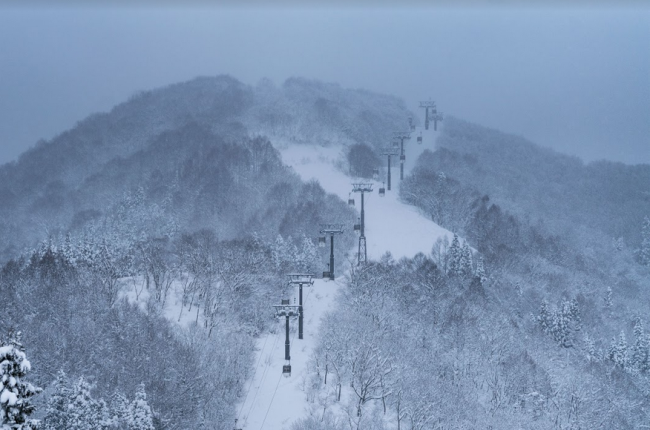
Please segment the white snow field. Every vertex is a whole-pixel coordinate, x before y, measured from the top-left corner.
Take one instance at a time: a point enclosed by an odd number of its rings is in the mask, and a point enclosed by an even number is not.
[[[310,408],[303,389],[308,376],[307,364],[318,339],[318,330],[321,317],[333,308],[338,290],[344,287],[344,276],[334,281],[316,280],[313,287],[308,288],[303,292],[305,317],[304,340],[297,340],[297,321],[291,321],[291,359],[292,373],[290,377],[282,377],[282,366],[284,362],[284,319],[276,325],[278,332],[261,336],[257,343],[254,377],[245,384],[244,398],[237,409],[239,419],[236,427],[246,430],[277,430],[288,429],[293,422],[307,415]],[[416,208],[401,203],[397,196],[399,184],[399,157],[394,158],[392,170],[392,191],[386,191],[386,197],[380,197],[377,191],[382,182],[374,182],[374,191],[365,197],[365,216],[368,258],[377,259],[387,251],[391,252],[394,258],[411,257],[420,252],[428,254],[437,238],[446,235],[451,239],[453,235],[419,213]],[[339,169],[345,150],[343,146],[320,147],[308,145],[278,145],[284,163],[293,167],[304,181],[316,179],[326,191],[337,195],[346,201],[355,181]],[[405,173],[413,167],[417,158],[425,148],[432,149],[437,133],[417,128],[405,145],[406,158]],[[421,131],[423,136],[423,143],[419,146],[415,140]],[[356,208],[360,211],[360,196],[355,194]]]

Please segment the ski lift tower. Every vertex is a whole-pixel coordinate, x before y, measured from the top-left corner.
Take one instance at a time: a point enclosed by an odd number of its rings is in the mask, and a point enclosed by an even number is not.
[[[404,174],[405,153],[404,152],[404,140],[411,139],[410,132],[407,131],[403,132],[394,132],[393,138],[400,141],[400,180],[403,180]]]
[[[299,319],[298,317],[299,325],[299,334],[298,338],[303,340],[303,320],[304,316],[303,305],[303,285],[308,286],[313,286],[315,274],[299,273],[288,273],[289,281],[289,285],[298,285],[299,289]]]
[[[397,149],[393,148],[387,148],[383,150],[381,154],[388,157],[387,183],[387,188],[390,192],[391,188],[391,156],[395,156],[399,155],[399,151]]]
[[[434,131],[437,131],[437,122],[443,120],[443,113],[441,112],[434,112],[431,118],[434,122]]]
[[[325,246],[326,240],[326,235],[329,235],[330,237],[330,256],[329,271],[323,273],[323,278],[329,277],[331,281],[335,279],[334,274],[334,235],[341,234],[343,233],[343,224],[321,224],[320,234],[325,235],[325,236],[319,237],[319,246]]]
[[[429,109],[431,109],[431,114],[436,114],[436,104],[434,101],[428,100],[430,101],[421,101],[419,107],[424,108],[425,108],[425,129],[428,130],[429,128],[429,123],[430,119],[434,119],[429,115]]]
[[[283,367],[282,372],[285,376],[291,376],[290,353],[289,326],[289,319],[299,316],[299,306],[291,305],[289,299],[283,299],[280,305],[272,305],[275,309],[275,317],[285,317],[286,324],[285,327],[285,357],[286,363]]]
[[[360,225],[358,226],[360,231],[358,254],[358,264],[365,263],[367,260],[367,253],[366,246],[365,229],[364,222],[365,218],[364,211],[364,192],[372,192],[372,183],[353,183],[353,188],[352,192],[361,193],[361,208]],[[355,230],[357,230],[357,226],[355,226]]]

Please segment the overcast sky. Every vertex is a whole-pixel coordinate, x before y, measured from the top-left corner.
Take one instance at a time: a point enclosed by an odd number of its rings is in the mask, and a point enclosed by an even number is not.
[[[186,9],[178,7],[83,7],[77,2],[56,9],[33,3],[30,7],[0,6],[0,163],[11,161],[41,138],[50,139],[93,112],[107,111],[137,91],[157,87],[203,75],[229,74],[247,84],[254,85],[264,76],[279,85],[290,76],[299,76],[397,95],[416,110],[418,100],[432,98],[445,113],[508,132],[520,134],[537,143],[590,161],[603,158],[630,163],[650,163],[650,8],[637,2],[618,6],[602,4],[595,8],[555,6],[543,8],[499,7],[425,8],[423,3],[411,3],[405,7],[371,7],[367,4],[300,7],[288,3],[279,8],[244,7],[213,8],[198,4]]]

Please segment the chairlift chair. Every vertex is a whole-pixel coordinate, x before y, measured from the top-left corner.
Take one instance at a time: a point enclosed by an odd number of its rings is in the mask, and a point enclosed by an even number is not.
[[[360,231],[360,226],[361,228],[360,224],[354,224],[353,228],[355,232],[356,231]]]
[[[329,279],[330,277],[330,272],[328,271],[324,271],[323,274],[323,279]]]
[[[289,364],[285,364],[284,366],[283,364],[282,372],[283,376],[287,377],[291,376],[291,365]]]
[[[355,205],[355,201],[354,198],[353,199],[349,193],[348,203],[350,206],[354,206]]]
[[[325,247],[326,245],[326,237],[323,236],[318,238],[318,243],[319,247]]]
[[[417,142],[418,144],[422,144],[422,137],[421,132],[420,134],[417,138]]]
[[[400,155],[400,161],[403,162],[405,161],[405,155]]]
[[[379,170],[378,168],[374,168],[373,171],[373,179],[376,180],[378,179],[379,175]]]
[[[378,191],[380,197],[384,197],[385,195],[385,189],[384,187],[380,187]]]

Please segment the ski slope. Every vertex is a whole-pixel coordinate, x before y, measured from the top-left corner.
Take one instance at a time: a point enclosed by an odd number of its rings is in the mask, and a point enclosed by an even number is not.
[[[288,429],[294,421],[308,414],[309,407],[303,387],[308,379],[308,361],[318,340],[318,330],[321,317],[333,308],[338,290],[343,287],[344,278],[340,277],[335,281],[316,280],[313,286],[303,290],[305,319],[304,340],[299,340],[297,334],[297,322],[291,322],[291,355],[292,375],[288,377],[281,376],[284,362],[284,320],[278,323],[276,332],[261,336],[257,342],[254,375],[245,385],[245,396],[237,407],[238,419],[237,428],[248,430],[277,430]],[[398,198],[399,176],[399,159],[392,166],[392,191],[386,191],[386,197],[380,197],[377,192],[382,183],[374,181],[374,192],[365,195],[365,228],[368,258],[376,260],[389,250],[394,258],[411,257],[420,252],[428,254],[437,238],[447,235],[451,241],[452,234],[420,214],[416,208],[401,203]],[[292,166],[304,181],[317,180],[327,193],[332,193],[347,201],[353,182],[370,182],[367,180],[357,180],[348,176],[338,167],[345,158],[346,148],[340,146],[320,147],[308,145],[279,144],[278,148],[285,164]],[[427,148],[432,149],[437,133],[432,130],[425,131],[418,127],[410,141],[405,142],[406,163],[405,174],[412,169],[418,156]],[[415,140],[421,131],[423,136],[423,143],[419,146]],[[355,194],[356,208],[360,210],[360,196]]]

